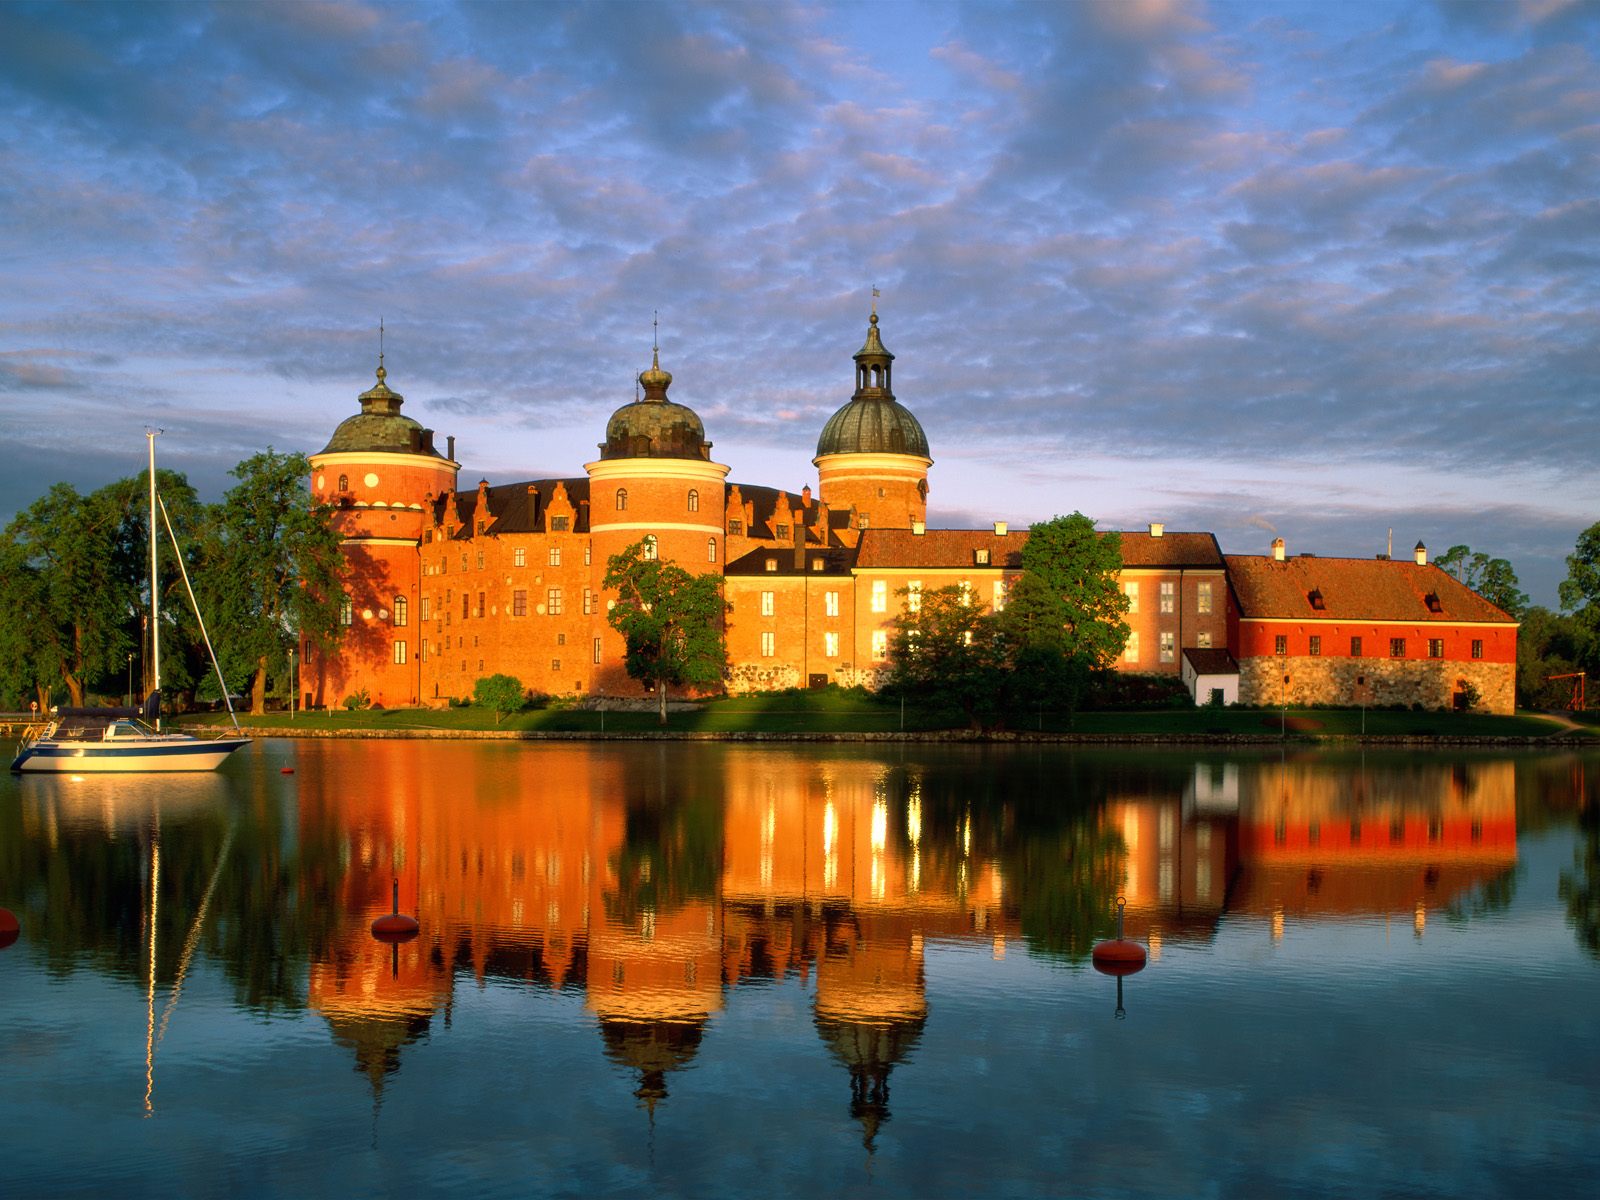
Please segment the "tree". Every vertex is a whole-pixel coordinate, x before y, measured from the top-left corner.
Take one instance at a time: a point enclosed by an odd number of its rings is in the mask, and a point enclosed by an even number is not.
[[[1484,598],[1510,615],[1520,618],[1527,609],[1530,598],[1520,590],[1518,579],[1510,563],[1504,558],[1493,558],[1482,552],[1473,552],[1467,545],[1455,545],[1435,560],[1437,566],[1446,571]]]
[[[526,692],[520,680],[504,673],[477,679],[474,686],[474,702],[480,706],[490,708],[496,713],[496,724],[500,723],[503,716],[521,709],[526,704]]]
[[[340,538],[328,519],[329,508],[313,503],[304,482],[310,468],[304,454],[277,454],[271,448],[238,464],[231,473],[240,481],[217,507],[207,541],[203,603],[223,667],[232,677],[249,677],[252,713],[264,713],[268,671],[283,665],[299,631],[315,644],[332,645],[339,632],[338,615],[342,596]]]
[[[959,708],[975,728],[988,723],[1004,709],[1008,669],[1005,644],[998,624],[972,596],[970,588],[952,585],[915,593],[903,588],[899,594],[907,598],[889,649],[889,669],[886,687],[893,692],[914,695],[939,708]]]
[[[660,724],[667,723],[666,694],[668,686],[710,688],[720,684],[728,667],[723,625],[726,606],[718,576],[693,574],[675,565],[647,555],[642,541],[609,558],[602,586],[616,593],[616,601],[607,614],[607,622],[625,638],[625,671],[646,689],[657,692]]]
[[[1563,610],[1572,613],[1579,635],[1575,656],[1581,667],[1593,675],[1600,672],[1600,521],[1579,534],[1574,553],[1567,557],[1568,577],[1559,585],[1559,597]]]
[[[1018,646],[1053,647],[1069,658],[1081,657],[1094,667],[1108,666],[1122,652],[1130,632],[1124,618],[1129,603],[1118,582],[1122,564],[1120,534],[1096,532],[1093,521],[1077,512],[1033,525],[1021,553],[1022,574],[1006,599],[1005,624]]]

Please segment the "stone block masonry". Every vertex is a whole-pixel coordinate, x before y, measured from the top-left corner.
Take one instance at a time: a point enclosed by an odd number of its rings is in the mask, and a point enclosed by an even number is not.
[[[1421,705],[1425,709],[1453,708],[1462,680],[1472,685],[1480,696],[1475,710],[1499,714],[1512,714],[1515,706],[1515,663],[1404,658],[1358,658],[1311,656],[1251,657],[1240,663],[1240,703],[1258,705],[1319,705],[1384,707]]]

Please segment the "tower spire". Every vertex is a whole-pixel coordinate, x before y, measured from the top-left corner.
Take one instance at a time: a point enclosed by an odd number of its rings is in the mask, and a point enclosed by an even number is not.
[[[380,349],[379,364],[376,372],[376,376],[380,383],[386,378],[386,370],[384,366],[384,321],[382,316],[380,316]]]

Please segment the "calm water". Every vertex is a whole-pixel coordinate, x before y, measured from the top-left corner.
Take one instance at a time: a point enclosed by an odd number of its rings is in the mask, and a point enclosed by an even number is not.
[[[214,778],[6,779],[0,786],[0,902],[22,918],[22,939],[0,954],[0,1194],[31,1195],[822,1195],[1589,1195],[1600,1170],[1600,756],[1253,755],[920,747],[804,748],[279,742],[251,747]],[[1121,985],[1087,965],[1120,893],[1152,963]],[[394,950],[368,935],[396,880],[423,935]]]

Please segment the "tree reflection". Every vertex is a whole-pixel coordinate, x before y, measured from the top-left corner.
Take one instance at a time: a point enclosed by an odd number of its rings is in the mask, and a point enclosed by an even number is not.
[[[1587,799],[1577,816],[1579,836],[1573,871],[1562,871],[1558,886],[1559,895],[1565,904],[1568,922],[1573,926],[1579,945],[1592,956],[1600,959],[1600,804]]]

